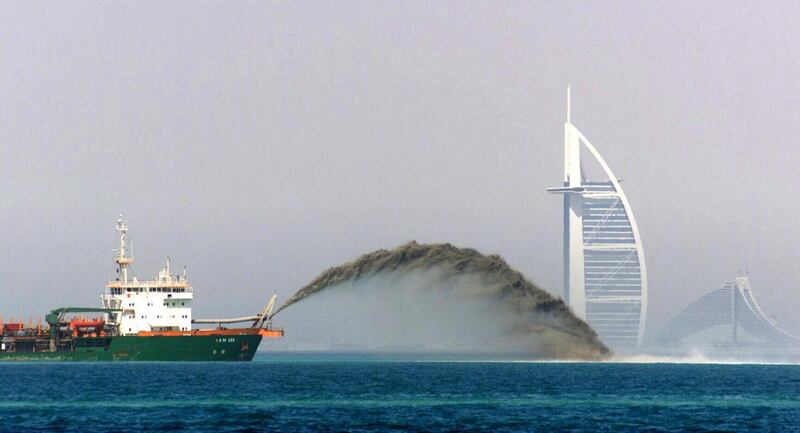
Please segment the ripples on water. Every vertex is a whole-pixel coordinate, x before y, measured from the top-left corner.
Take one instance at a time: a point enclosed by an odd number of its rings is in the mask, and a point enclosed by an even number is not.
[[[369,355],[311,355],[283,354],[260,356],[252,363],[50,363],[0,364],[0,432],[41,431],[82,432],[132,431],[249,432],[271,431],[300,432],[475,431],[490,432],[543,431],[800,431],[800,365],[736,365],[533,363],[423,361],[415,359]]]

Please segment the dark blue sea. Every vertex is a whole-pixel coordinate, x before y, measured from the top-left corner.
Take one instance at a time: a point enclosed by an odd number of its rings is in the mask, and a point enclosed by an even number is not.
[[[306,354],[261,354],[251,363],[0,363],[0,432],[272,432],[550,432],[559,431],[596,432],[655,431],[739,432],[800,431],[800,365],[775,365],[487,362],[448,357]]]

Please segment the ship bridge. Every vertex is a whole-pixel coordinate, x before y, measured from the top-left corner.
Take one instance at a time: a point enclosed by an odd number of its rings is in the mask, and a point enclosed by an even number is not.
[[[128,223],[120,216],[115,229],[119,234],[119,247],[116,251],[117,278],[106,285],[106,292],[100,298],[105,308],[121,311],[107,314],[107,322],[118,327],[119,331],[122,335],[135,335],[140,332],[183,331],[191,331],[193,290],[186,278],[186,271],[184,267],[183,275],[175,275],[171,270],[171,260],[167,256],[166,265],[158,274],[156,279],[142,280],[129,276],[130,267],[135,261],[128,254],[130,250],[127,239]]]
[[[677,344],[684,342],[698,342],[717,343],[726,342],[734,344],[747,342],[800,345],[800,337],[786,331],[778,326],[776,322],[765,314],[758,304],[753,294],[748,277],[739,277],[732,281],[724,283],[722,287],[701,297],[686,307],[668,323],[657,338],[660,343]]]

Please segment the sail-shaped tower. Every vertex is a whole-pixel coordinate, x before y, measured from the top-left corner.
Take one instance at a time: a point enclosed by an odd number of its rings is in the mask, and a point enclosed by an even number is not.
[[[570,121],[570,89],[568,88],[566,121],[564,127],[564,179],[561,187],[548,188],[548,192],[562,194],[564,206],[564,299],[578,316],[587,321],[598,333],[605,343],[617,349],[636,347],[642,344],[645,326],[647,301],[647,274],[640,235],[631,207],[618,179],[593,145]],[[581,164],[581,149],[586,149],[602,169],[606,178],[602,180],[589,180]]]

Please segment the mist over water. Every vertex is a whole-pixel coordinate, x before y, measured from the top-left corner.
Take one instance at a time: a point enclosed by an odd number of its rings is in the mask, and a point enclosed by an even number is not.
[[[353,261],[327,270],[292,296],[277,310],[276,315],[291,307],[291,313],[283,313],[282,322],[300,320],[305,324],[318,324],[320,333],[310,338],[327,339],[338,347],[385,350],[437,351],[466,351],[521,354],[540,359],[605,359],[611,353],[588,325],[575,316],[563,302],[534,285],[497,255],[486,256],[473,249],[458,248],[448,244],[425,245],[412,242],[391,250],[379,250],[362,256]]]

